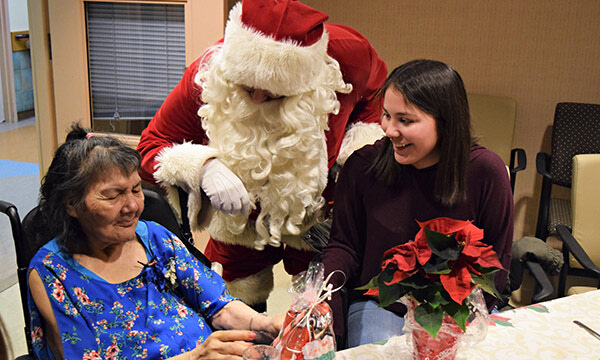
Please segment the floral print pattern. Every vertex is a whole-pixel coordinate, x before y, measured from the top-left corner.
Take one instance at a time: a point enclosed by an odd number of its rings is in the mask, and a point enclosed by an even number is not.
[[[57,241],[53,240],[40,249],[31,262],[30,267],[37,270],[45,285],[58,325],[66,359],[100,360],[115,359],[165,359],[190,350],[207,338],[212,331],[206,321],[234,298],[228,294],[223,280],[191,255],[180,240],[160,225],[140,220],[136,229],[139,238],[146,249],[148,261],[138,276],[119,284],[108,283],[80,265],[75,260],[60,249]],[[41,316],[29,294],[29,309],[31,313],[31,336],[35,354],[39,359],[54,359],[44,337]]]

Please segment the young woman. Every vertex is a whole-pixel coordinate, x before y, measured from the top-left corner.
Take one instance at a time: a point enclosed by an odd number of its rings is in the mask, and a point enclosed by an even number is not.
[[[444,63],[428,60],[414,60],[395,69],[389,76],[381,90],[383,98],[383,115],[381,124],[386,136],[377,142],[354,153],[344,165],[338,182],[334,205],[332,230],[329,243],[322,256],[328,274],[336,269],[345,272],[347,286],[350,290],[348,316],[345,320],[340,294],[335,294],[330,303],[334,312],[334,329],[339,336],[347,331],[349,347],[386,339],[391,336],[402,334],[404,306],[397,303],[385,309],[379,308],[376,299],[363,296],[363,291],[352,290],[365,284],[381,270],[380,266],[383,253],[391,247],[413,240],[419,229],[417,222],[442,217],[473,221],[474,225],[483,229],[486,243],[492,245],[504,267],[509,268],[513,231],[513,204],[508,175],[504,164],[499,156],[476,143],[471,136],[469,107],[462,79],[456,71]],[[502,289],[506,281],[506,271],[496,274],[496,288]],[[495,305],[494,299],[487,299],[490,307]],[[343,280],[333,276],[338,285]]]

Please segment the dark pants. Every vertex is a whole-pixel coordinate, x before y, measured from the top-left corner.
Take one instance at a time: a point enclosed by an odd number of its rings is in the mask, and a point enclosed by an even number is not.
[[[219,262],[223,267],[223,272],[222,276],[225,281],[232,281],[237,279],[244,278],[257,273],[269,266],[276,264],[283,259],[285,271],[293,276],[307,269],[309,263],[317,254],[316,252],[299,250],[285,245],[276,248],[271,246],[266,246],[264,250],[260,251],[245,246],[229,244],[215,240],[211,237],[205,250],[205,254],[211,262]]]

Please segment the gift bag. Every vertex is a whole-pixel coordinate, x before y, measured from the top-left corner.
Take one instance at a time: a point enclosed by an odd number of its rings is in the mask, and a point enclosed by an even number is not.
[[[293,278],[289,291],[292,296],[292,305],[285,318],[283,326],[278,336],[272,344],[281,351],[281,360],[328,360],[335,358],[335,336],[333,330],[333,314],[325,299],[330,298],[332,292],[338,289],[332,290],[332,285],[327,283],[330,278],[324,279],[324,265],[320,262],[311,262],[308,269]]]

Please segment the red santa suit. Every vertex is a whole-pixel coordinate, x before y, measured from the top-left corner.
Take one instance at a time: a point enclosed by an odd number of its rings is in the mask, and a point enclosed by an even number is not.
[[[320,219],[323,205],[334,198],[332,184],[327,184],[327,171],[337,162],[341,165],[354,150],[383,136],[379,125],[382,104],[376,95],[387,75],[386,67],[366,38],[349,27],[324,23],[328,16],[297,1],[263,0],[245,0],[232,8],[223,39],[187,68],[182,79],[170,94],[142,134],[138,148],[142,156],[142,179],[166,187],[168,196],[174,204],[178,201],[171,186],[183,187],[189,194],[188,215],[193,229],[201,229],[209,223],[210,241],[205,252],[208,258],[223,265],[223,276],[233,294],[251,304],[265,301],[272,288],[272,265],[283,259],[286,270],[292,274],[305,270],[314,253],[299,236]],[[323,124],[315,126],[321,139],[314,139],[314,145],[302,144],[303,125],[295,130],[280,129],[273,135],[267,125],[255,125],[259,136],[246,134],[250,131],[233,118],[230,125],[222,125],[230,109],[236,109],[235,98],[244,96],[239,87],[266,90],[283,98],[282,105],[267,104],[280,113],[294,105],[309,111],[303,96],[312,92],[318,103],[328,102],[322,91],[322,83],[332,81],[328,73],[340,75],[337,84],[327,87],[336,89],[330,106],[315,109],[315,123],[324,118]],[[217,158],[239,177],[250,194],[254,205],[251,214],[234,215],[212,212],[201,189],[203,165],[210,158]],[[212,83],[224,84],[238,95],[225,98],[207,95]],[[247,158],[263,157],[255,171],[237,171]],[[304,183],[308,183],[308,206],[294,204],[293,196],[304,196]],[[277,184],[278,179],[287,179],[289,185],[296,182],[293,195],[285,194],[286,183]],[[234,147],[228,141],[241,136],[249,137]],[[265,210],[275,208],[289,198],[293,199],[283,209]],[[251,141],[259,142],[265,150],[255,151]],[[293,145],[290,149],[281,143],[289,137]],[[305,157],[315,156],[314,161],[301,164]],[[293,160],[295,147],[301,149]],[[297,169],[295,161],[306,168]]]

